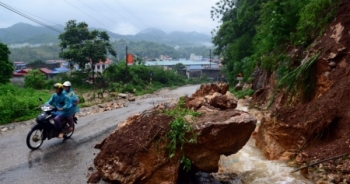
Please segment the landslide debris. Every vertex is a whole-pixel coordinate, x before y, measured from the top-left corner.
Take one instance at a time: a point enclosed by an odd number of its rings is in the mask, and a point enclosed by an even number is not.
[[[187,126],[191,126],[191,132],[186,132],[186,136],[189,141],[194,134],[196,138],[195,143],[186,141],[183,147],[178,146],[174,154],[170,159],[168,146],[170,141],[168,135],[169,131],[174,131],[170,125],[174,120],[174,117],[165,114],[164,110],[170,110],[175,107],[166,108],[166,106],[160,105],[152,110],[130,117],[124,122],[120,124],[114,132],[94,147],[101,150],[94,159],[94,163],[98,176],[94,172],[94,176],[90,181],[99,176],[106,181],[114,183],[175,183],[179,180],[178,176],[183,173],[183,164],[179,164],[183,157],[190,159],[191,172],[195,171],[214,172],[218,172],[218,162],[221,154],[227,155],[235,153],[243,147],[249,139],[256,126],[256,118],[245,112],[234,109],[237,105],[231,94],[227,94],[228,85],[223,83],[219,84],[213,84],[203,85],[190,97],[187,96],[182,108],[193,108],[188,98],[194,100],[199,104],[200,108],[196,108],[201,114],[196,118],[187,115],[183,119],[187,121]],[[217,105],[214,99],[219,98]],[[209,95],[210,96],[212,101],[210,104]]]
[[[305,165],[310,163],[344,154],[350,153],[350,63],[350,18],[348,15],[350,8],[350,1],[344,1],[340,6],[335,19],[326,29],[324,34],[317,39],[311,47],[306,50],[294,52],[296,53],[306,52],[304,60],[319,52],[320,56],[316,62],[316,76],[315,91],[312,95],[311,101],[304,103],[296,103],[298,96],[292,99],[293,106],[287,106],[288,99],[284,93],[275,93],[271,92],[276,89],[275,75],[266,81],[273,81],[264,86],[254,95],[252,100],[256,100],[258,104],[267,107],[268,102],[274,100],[270,108],[273,111],[271,116],[268,116],[263,119],[257,133],[256,144],[263,152],[265,156],[269,159],[291,160],[298,165]],[[344,158],[330,161],[308,168],[306,173],[309,173],[310,178],[317,182],[349,183],[349,167],[348,167],[349,160],[348,156]]]

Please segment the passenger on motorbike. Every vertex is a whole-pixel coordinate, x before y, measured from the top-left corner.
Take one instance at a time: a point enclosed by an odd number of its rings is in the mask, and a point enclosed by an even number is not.
[[[63,93],[63,85],[60,83],[56,83],[55,85],[54,83],[55,94],[52,95],[50,99],[46,104],[48,104],[52,105],[56,107],[58,111],[56,112],[55,113],[56,117],[55,115],[54,121],[56,129],[59,133],[58,137],[63,139],[62,127],[63,123],[62,125],[63,120],[68,120],[69,124],[74,123],[73,120],[73,114],[74,110],[72,107],[72,102],[70,98],[64,94]]]
[[[74,116],[78,111],[79,113],[79,107],[76,105],[79,103],[79,99],[77,95],[74,92],[71,86],[71,83],[68,81],[67,81],[63,83],[63,89],[64,87],[63,94],[64,94],[69,97],[70,97],[70,98],[72,102],[72,108],[74,109],[73,114],[73,118]],[[72,131],[73,129],[73,123],[73,122],[68,122],[71,123],[72,123],[72,124],[70,124],[70,129],[68,130]]]

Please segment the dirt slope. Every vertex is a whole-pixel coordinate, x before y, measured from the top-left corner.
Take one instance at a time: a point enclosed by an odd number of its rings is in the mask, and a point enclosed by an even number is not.
[[[321,37],[317,39],[311,48],[305,50],[305,58],[309,57],[316,53],[321,52],[319,59],[317,60],[316,69],[317,80],[315,93],[311,102],[304,104],[295,105],[294,107],[285,107],[282,100],[274,104],[272,118],[263,121],[258,133],[257,145],[261,148],[266,156],[271,159],[278,159],[286,156],[292,158],[297,155],[297,161],[303,162],[311,160],[327,158],[345,153],[350,153],[350,48],[350,1],[346,0],[341,4],[335,19],[329,26]],[[259,92],[262,94],[267,94],[267,92]],[[263,97],[259,96],[255,99],[260,99]]]

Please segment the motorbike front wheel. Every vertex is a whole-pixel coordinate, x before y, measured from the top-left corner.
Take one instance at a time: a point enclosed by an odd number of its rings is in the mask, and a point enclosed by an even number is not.
[[[44,140],[43,139],[43,129],[39,129],[38,127],[35,127],[28,133],[26,141],[28,148],[32,149],[33,150],[38,149],[42,144]]]

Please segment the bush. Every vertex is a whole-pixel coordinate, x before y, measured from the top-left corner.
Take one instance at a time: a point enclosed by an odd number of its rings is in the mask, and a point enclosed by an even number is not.
[[[27,120],[36,117],[40,111],[37,107],[42,103],[37,99],[41,98],[45,101],[49,100],[51,94],[46,91],[37,91],[30,88],[21,89],[17,87],[10,84],[5,85],[0,85],[0,110],[1,108],[0,115],[0,124],[6,124],[14,121],[18,121]]]
[[[46,77],[41,71],[36,69],[37,70],[30,70],[26,76],[25,75],[24,82],[25,82],[24,87],[28,88],[39,89],[43,89],[45,85]]]

